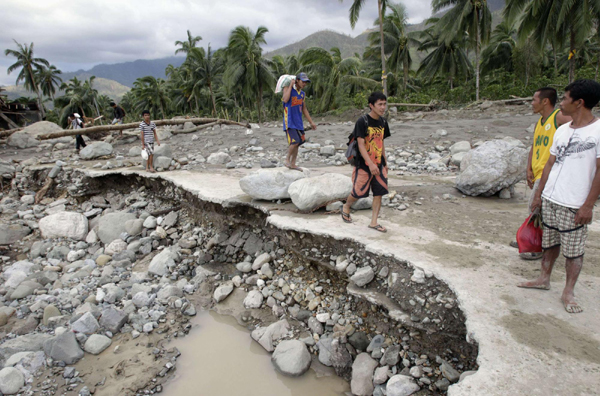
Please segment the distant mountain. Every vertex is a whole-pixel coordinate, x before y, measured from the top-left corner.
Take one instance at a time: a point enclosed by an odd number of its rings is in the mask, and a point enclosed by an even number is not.
[[[368,31],[354,38],[350,36],[328,30],[324,30],[312,34],[301,40],[265,54],[269,58],[278,55],[285,56],[293,54],[297,54],[299,50],[314,47],[320,47],[324,49],[329,50],[334,47],[339,48],[343,58],[354,56],[355,53],[362,55],[367,45],[367,41]]]
[[[116,81],[99,77],[94,80],[94,88],[98,90],[99,94],[107,95],[114,100],[120,100],[123,95],[130,90],[130,88],[121,84]],[[28,97],[36,97],[35,93],[26,91],[22,84],[18,86],[13,85],[4,87],[9,100],[13,100],[23,96]],[[62,91],[56,92],[56,97],[63,95]],[[67,81],[63,74],[63,81]]]
[[[152,76],[158,78],[166,78],[165,71],[166,67],[170,64],[178,68],[184,61],[186,57],[168,57],[164,58],[151,60],[138,60],[130,62],[111,64],[100,64],[87,71],[81,70],[74,72],[63,73],[63,80],[68,80],[76,76],[79,78],[88,78],[93,75],[94,76],[115,81],[127,87],[132,87],[134,81],[138,78],[146,76]]]

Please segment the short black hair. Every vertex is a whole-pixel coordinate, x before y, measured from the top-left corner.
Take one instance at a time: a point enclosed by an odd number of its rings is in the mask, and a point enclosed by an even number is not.
[[[115,106],[116,105],[114,101],[113,103],[111,100],[110,105],[111,106]]]
[[[144,116],[146,114],[150,115],[150,114],[149,110],[143,110],[142,112],[142,116]]]
[[[372,92],[368,99],[368,104],[373,105],[379,100],[382,100],[387,101],[387,99],[386,95],[381,92]]]
[[[540,100],[547,99],[548,99],[550,103],[553,107],[556,105],[557,99],[558,98],[556,89],[555,89],[551,87],[544,87],[539,89],[535,92],[538,92]]]
[[[583,99],[585,108],[591,109],[597,105],[600,100],[600,84],[594,80],[586,79],[580,79],[568,85],[565,89],[565,93],[568,92],[572,100],[578,100]]]

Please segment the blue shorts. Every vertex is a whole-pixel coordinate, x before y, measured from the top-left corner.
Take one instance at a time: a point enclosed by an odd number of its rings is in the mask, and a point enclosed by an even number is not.
[[[286,132],[287,137],[289,146],[290,145],[301,145],[305,143],[305,134],[304,130],[300,130],[291,128],[288,128]]]

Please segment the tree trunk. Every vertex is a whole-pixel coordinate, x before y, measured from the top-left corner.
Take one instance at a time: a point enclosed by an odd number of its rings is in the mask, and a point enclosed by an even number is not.
[[[480,45],[481,39],[480,34],[479,11],[480,10],[476,10],[476,36],[477,34],[476,41],[476,101],[480,101]]]
[[[404,72],[403,89],[406,94],[407,87],[408,77],[409,72],[408,67],[408,60],[405,56],[404,63]],[[404,50],[408,50],[407,48]]]
[[[217,113],[216,108],[215,100],[212,88],[212,84],[209,80],[208,85],[209,89],[212,103],[213,107],[213,111],[212,113],[214,117]]]
[[[453,79],[454,78],[450,77],[450,88],[452,91],[453,87]]]
[[[556,45],[555,40],[552,40],[551,43],[553,52],[554,62],[554,72],[555,76],[558,75],[558,65],[557,60]]]
[[[597,66],[596,67],[595,78],[593,79],[598,80],[598,75],[600,67],[600,53],[598,56]]]
[[[384,95],[388,96],[387,84],[386,61],[385,61],[384,38],[383,25],[382,4],[382,0],[378,0],[379,24],[381,44],[381,52],[382,74],[382,79],[383,91]]]
[[[262,107],[262,90],[263,92],[262,84],[259,83],[259,90],[257,103],[258,117],[259,124],[262,123],[261,111]]]
[[[44,109],[41,96],[31,68],[31,66],[28,66],[28,71],[33,84],[33,87],[37,96],[38,100],[38,106],[41,113],[42,120],[46,117]]]
[[[575,31],[572,25],[571,27],[570,38],[569,67],[569,83],[573,83],[575,76],[575,64],[576,58],[574,53],[575,49]]]

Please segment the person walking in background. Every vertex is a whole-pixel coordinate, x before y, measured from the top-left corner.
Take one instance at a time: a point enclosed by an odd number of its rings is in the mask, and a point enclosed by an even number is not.
[[[110,105],[113,109],[113,113],[114,117],[112,121],[111,125],[119,124],[123,124],[123,121],[126,114],[123,108],[115,103],[116,102],[111,102]],[[119,131],[119,136],[121,139],[122,135],[122,131],[123,130]]]
[[[156,131],[156,127],[155,123],[150,120],[150,113],[147,109],[142,112],[143,119],[139,126],[141,134],[142,149],[147,151],[148,157],[146,167],[146,171],[151,173],[155,173],[155,170],[153,166],[154,150],[154,142],[156,141],[157,145],[160,146],[160,142],[157,135]]]
[[[369,114],[363,116],[355,123],[354,135],[357,139],[359,154],[355,161],[355,166],[352,176],[353,188],[342,209],[342,220],[347,223],[353,222],[350,215],[351,206],[359,199],[369,197],[370,190],[373,194],[372,217],[369,228],[386,233],[387,229],[378,223],[378,217],[381,206],[382,196],[388,194],[387,163],[385,154],[384,139],[390,136],[390,130],[387,122],[383,116],[386,110],[387,98],[382,92],[373,92],[368,99],[370,110]]]
[[[305,101],[305,94],[302,90],[310,81],[306,73],[299,73],[294,80],[291,81],[290,85],[283,89],[283,95],[282,99],[284,112],[283,117],[283,128],[286,133],[288,142],[288,151],[284,165],[290,169],[297,170],[301,170],[296,164],[299,146],[304,144],[305,140],[304,123],[303,125],[302,114],[308,120],[313,130],[318,129],[310,116]]]
[[[68,117],[68,121],[70,125],[71,128],[75,130],[84,128],[84,125],[78,113],[71,113]],[[79,152],[81,147],[82,148],[86,147],[86,144],[82,136],[82,135],[77,134],[79,135],[75,135],[76,143],[76,151]]]

